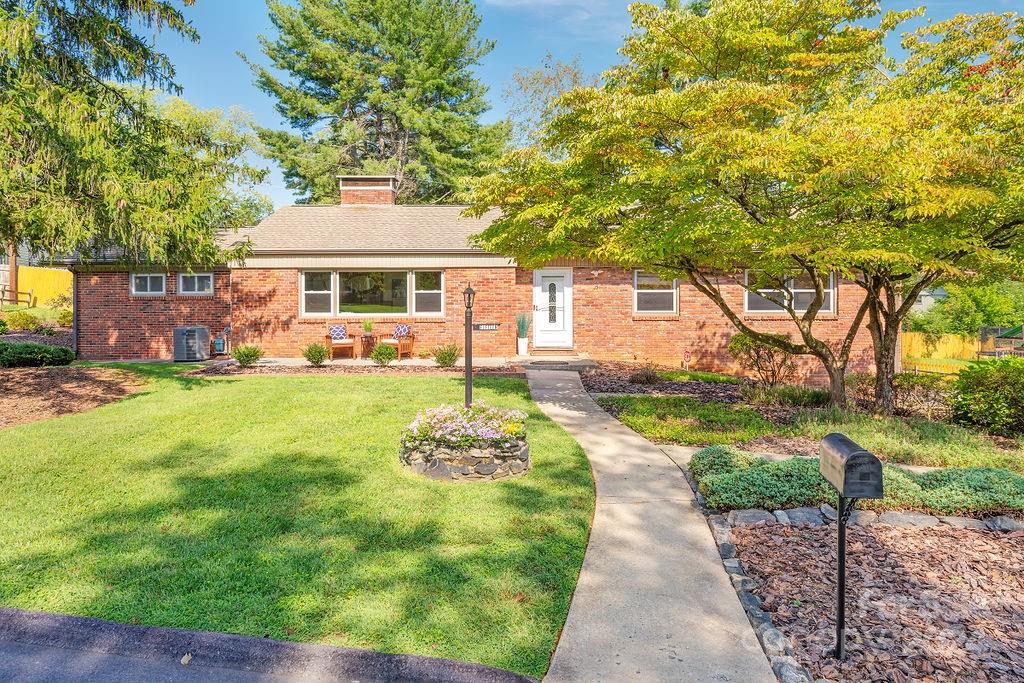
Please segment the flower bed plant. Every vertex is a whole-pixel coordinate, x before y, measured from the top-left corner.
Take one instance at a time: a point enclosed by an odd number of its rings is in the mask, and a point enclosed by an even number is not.
[[[476,403],[470,408],[453,405],[445,405],[420,412],[409,426],[402,432],[400,460],[417,473],[440,479],[495,479],[524,473],[530,466],[525,426],[526,415],[521,411],[504,409]]]

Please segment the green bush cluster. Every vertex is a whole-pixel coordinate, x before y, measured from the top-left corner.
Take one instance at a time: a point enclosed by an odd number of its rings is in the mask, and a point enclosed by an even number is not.
[[[322,366],[327,359],[330,353],[328,349],[324,344],[318,343],[314,343],[302,349],[302,355],[312,366],[317,367]]]
[[[9,329],[6,320],[0,318],[0,335],[6,335],[9,331]]]
[[[744,386],[741,390],[742,397],[751,404],[773,406],[820,407],[828,405],[830,400],[830,394],[827,390],[789,385],[781,385],[771,386],[756,385],[752,386]]]
[[[63,327],[71,327],[74,322],[74,317],[72,309],[61,309],[58,313],[56,317],[57,324]]]
[[[232,356],[238,363],[242,367],[248,367],[253,365],[261,359],[264,353],[262,348],[256,345],[241,345],[233,349]]]
[[[975,425],[997,435],[1012,436],[1024,433],[1024,358],[1008,357],[1002,359],[973,363],[962,370],[954,383],[952,408],[954,420],[961,423]]]
[[[378,366],[385,367],[389,365],[398,358],[398,352],[394,345],[380,343],[376,345],[370,353],[370,357]]]
[[[709,506],[722,511],[755,508],[771,510],[835,503],[836,492],[818,473],[818,459],[794,458],[782,461],[770,461],[723,446],[713,446],[694,453],[690,468]],[[898,468],[884,466],[885,498],[875,501],[861,501],[862,507],[880,510],[913,510],[944,515],[1021,513],[1024,509],[1024,476],[998,468],[949,468],[918,475]]]
[[[448,368],[455,366],[462,353],[461,348],[455,343],[446,344],[438,346],[433,349],[433,357],[435,362],[439,367]]]
[[[794,374],[796,367],[793,354],[743,333],[738,333],[730,339],[727,350],[731,357],[745,370],[754,372],[757,376],[759,383],[765,386],[774,386],[786,381]],[[783,341],[788,341],[789,335],[774,334],[767,336]]]
[[[70,364],[75,358],[74,352],[67,347],[28,343],[12,343],[0,342],[0,367],[7,368],[28,367],[61,366]]]
[[[14,311],[7,314],[6,322],[10,330],[18,332],[33,332],[40,328],[42,324],[41,319],[37,316],[26,311]]]

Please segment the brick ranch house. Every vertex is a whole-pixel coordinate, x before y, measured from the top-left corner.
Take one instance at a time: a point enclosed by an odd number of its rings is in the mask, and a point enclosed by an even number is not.
[[[301,347],[323,340],[329,325],[346,324],[351,337],[360,334],[363,321],[373,320],[375,333],[389,334],[397,323],[410,324],[418,353],[449,341],[461,342],[464,322],[463,290],[470,284],[477,291],[473,320],[493,328],[474,332],[474,352],[479,356],[513,356],[516,352],[516,313],[528,312],[532,319],[529,340],[530,354],[573,353],[600,359],[649,360],[678,365],[687,357],[695,369],[734,370],[725,348],[735,329],[717,307],[685,281],[665,282],[650,274],[604,265],[565,261],[534,270],[520,268],[508,258],[473,247],[468,238],[486,227],[488,219],[463,218],[461,206],[395,205],[396,181],[387,177],[341,177],[339,205],[289,205],[231,239],[251,239],[252,253],[245,261],[201,273],[82,264],[72,265],[77,312],[76,344],[79,357],[90,360],[172,359],[172,329],[183,326],[208,326],[212,339],[230,327],[230,344],[259,344],[268,357],[299,357]],[[730,283],[722,291],[755,328],[780,332],[793,331],[792,322],[769,301]],[[819,333],[839,339],[864,295],[854,283],[833,281],[825,313],[819,314]],[[853,365],[864,370],[870,363],[870,339],[865,329],[857,338]],[[822,378],[818,361],[808,358],[801,367],[806,378]]]

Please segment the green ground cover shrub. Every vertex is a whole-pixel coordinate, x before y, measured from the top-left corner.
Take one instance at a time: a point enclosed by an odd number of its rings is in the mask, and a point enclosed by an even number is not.
[[[450,344],[440,345],[434,348],[432,353],[435,363],[440,367],[447,368],[454,367],[460,357],[462,352],[460,347],[454,343],[448,343]]]
[[[302,349],[303,357],[314,367],[322,366],[327,359],[330,353],[328,349],[324,344],[318,343],[314,343]]]
[[[248,367],[254,365],[262,358],[264,353],[262,348],[256,345],[241,345],[233,349],[232,356],[238,363],[242,367]]]
[[[757,385],[743,387],[741,394],[745,400],[754,405],[777,406],[815,407],[825,407],[830,401],[829,392],[823,389],[786,385],[767,386]]]
[[[733,384],[738,385],[747,383],[744,378],[712,372],[693,370],[663,370],[658,372],[661,378],[668,381],[697,381],[715,383]]]
[[[7,368],[28,367],[61,366],[70,364],[75,359],[75,354],[71,349],[64,347],[30,343],[12,343],[0,342],[0,367]]]
[[[709,506],[722,511],[755,508],[772,510],[803,506],[835,505],[836,493],[818,473],[818,459],[797,458],[781,461],[769,461],[725,447],[705,448],[692,456],[691,470]],[[885,497],[877,501],[861,500],[861,507],[877,510],[912,510],[943,515],[974,515],[1021,514],[1024,510],[1024,476],[1007,470],[990,468],[950,468],[918,475],[895,467],[883,466]]]
[[[74,317],[72,309],[61,309],[56,316],[56,323],[63,327],[71,327],[74,322]]]
[[[610,396],[599,398],[597,402],[629,427],[655,441],[692,445],[728,444],[752,439],[772,433],[774,426],[757,411],[745,405],[714,402],[702,403],[692,398],[679,396]]]
[[[370,353],[370,357],[378,366],[385,367],[391,363],[398,359],[398,351],[393,345],[380,343],[376,345]]]
[[[12,331],[19,332],[33,332],[41,326],[42,322],[39,317],[26,311],[13,311],[6,314],[6,320],[8,328]]]
[[[1001,359],[972,364],[960,372],[953,386],[953,417],[957,422],[978,426],[994,434],[1008,436],[1024,434],[1024,358],[1007,357]]]
[[[6,335],[9,331],[8,326],[5,319],[0,319],[0,335]]]

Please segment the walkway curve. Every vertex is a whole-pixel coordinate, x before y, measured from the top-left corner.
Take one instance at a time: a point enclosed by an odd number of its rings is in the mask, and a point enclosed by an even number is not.
[[[776,679],[728,579],[710,531],[681,471],[659,448],[606,414],[586,393],[577,373],[551,370],[527,370],[531,394],[543,412],[570,432],[585,450],[594,472],[597,496],[592,532],[569,613],[545,680],[552,683],[594,681],[734,681],[746,683],[774,683]]]

